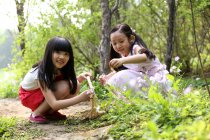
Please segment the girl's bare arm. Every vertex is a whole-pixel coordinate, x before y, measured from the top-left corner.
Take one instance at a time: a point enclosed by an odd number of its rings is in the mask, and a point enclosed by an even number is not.
[[[54,94],[55,93],[50,90],[51,89],[46,88],[45,90],[41,88],[41,90],[45,98],[45,99],[49,105],[53,110],[57,110],[61,109],[77,104],[77,103],[89,100],[89,96],[86,93],[89,91],[85,91],[77,96],[71,98],[58,100],[58,98],[57,100]]]

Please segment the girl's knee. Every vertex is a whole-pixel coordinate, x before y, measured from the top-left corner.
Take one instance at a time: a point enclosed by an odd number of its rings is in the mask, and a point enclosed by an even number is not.
[[[68,82],[66,81],[60,81],[56,83],[56,91],[55,96],[58,98],[64,98],[70,94],[70,87]]]

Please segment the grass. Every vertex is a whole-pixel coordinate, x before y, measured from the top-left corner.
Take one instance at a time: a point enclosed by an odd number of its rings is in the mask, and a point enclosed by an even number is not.
[[[115,139],[135,140],[136,139],[172,139],[203,139],[201,140],[209,139],[210,127],[210,104],[209,100],[210,98],[205,88],[205,82],[203,79],[193,78],[185,78],[180,79],[179,88],[180,88],[178,96],[172,96],[164,97],[155,90],[155,88],[148,93],[148,98],[140,98],[130,97],[129,99],[133,104],[127,104],[114,98],[110,92],[102,87],[97,82],[93,82],[95,87],[96,93],[100,101],[101,109],[109,111],[101,117],[94,120],[68,120],[62,124],[66,126],[66,131],[77,131],[81,129],[84,131],[109,125],[113,125],[108,134],[110,138]],[[10,118],[0,117],[0,137],[3,139],[31,139],[36,137],[40,137],[44,135],[40,130],[36,130],[36,135],[34,130],[30,130],[30,124],[21,122],[16,118]],[[188,87],[190,84],[192,88],[191,91],[185,94],[183,94],[184,89]],[[0,77],[5,76],[0,71]],[[88,87],[85,86],[81,88],[83,90]],[[210,82],[210,78],[208,78],[208,82]]]
[[[161,94],[159,94],[152,92],[149,94],[149,98],[147,100],[141,99],[129,99],[136,104],[126,104],[122,102],[117,102],[111,106],[109,113],[103,116],[95,121],[91,122],[90,126],[100,126],[105,123],[108,125],[112,124],[113,126],[109,133],[113,139],[124,139],[128,140],[133,139],[188,139],[201,139],[203,140],[208,139],[210,131],[209,119],[210,113],[210,105],[209,98],[207,94],[204,90],[195,90],[185,95],[183,94],[175,98],[175,97],[164,98]]]
[[[205,82],[203,79],[184,78],[180,81],[179,86],[180,90],[177,96],[172,96],[164,97],[160,94],[153,88],[148,95],[148,98],[138,98],[132,97],[129,99],[133,104],[128,104],[121,101],[117,100],[111,96],[100,102],[104,109],[108,108],[108,113],[99,118],[95,120],[89,121],[89,120],[80,122],[79,123],[77,119],[78,124],[94,128],[100,127],[108,125],[113,125],[109,132],[109,136],[113,139],[123,139],[127,140],[144,139],[164,139],[168,140],[173,139],[200,139],[204,140],[209,139],[210,127],[210,104],[209,100],[210,98],[204,86]],[[183,90],[191,84],[191,88],[192,87],[190,92],[183,94]],[[67,127],[71,131],[73,120],[67,120],[70,121],[66,123]],[[78,127],[74,126],[75,130]],[[210,80],[208,77],[208,81]]]
[[[20,120],[17,119],[19,118],[13,118],[15,117],[10,118],[2,116],[0,116],[0,139],[5,140],[17,139],[26,140],[38,138],[45,135],[44,134],[42,131],[43,130],[35,129],[30,128],[31,123],[30,125],[28,122],[24,122]]]

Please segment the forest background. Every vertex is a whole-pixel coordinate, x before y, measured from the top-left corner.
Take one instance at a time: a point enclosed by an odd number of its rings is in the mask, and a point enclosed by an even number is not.
[[[66,0],[54,1],[42,1],[24,0],[20,1],[16,1],[17,19],[17,26],[16,30],[10,31],[15,41],[13,43],[13,57],[12,64],[7,68],[16,74],[8,74],[15,77],[5,78],[8,79],[15,79],[17,83],[19,82],[31,66],[42,58],[45,45],[49,38],[58,35],[68,38],[71,42],[74,50],[75,58],[75,69],[79,72],[87,70],[91,70],[95,75],[109,72],[108,63],[110,46],[109,39],[109,32],[112,27],[119,23],[126,23],[130,25],[136,33],[140,35],[146,43],[149,49],[154,52],[161,61],[167,65],[167,69],[172,72],[174,68],[174,59],[177,55],[180,58],[178,72],[181,75],[201,75],[201,69],[195,43],[193,30],[192,15],[190,7],[190,1],[184,1],[180,0],[176,2],[172,0],[167,1],[163,0],[158,1],[146,0],[130,0],[126,1],[114,0],[101,0],[100,2],[95,0],[83,1],[71,1]],[[204,72],[208,73],[210,69],[209,53],[210,49],[209,18],[209,2],[205,0],[193,0],[195,28],[195,32],[197,36],[197,43]],[[5,83],[18,85],[12,80]],[[2,37],[1,42],[5,41],[7,37]],[[36,22],[31,19],[36,18]]]
[[[198,80],[208,76],[210,71],[210,2],[207,0],[194,0],[190,1],[182,0],[105,0],[77,0],[73,1],[69,0],[14,0],[17,13],[17,29],[8,31],[14,40],[12,46],[12,62],[5,68],[0,70],[0,93],[1,97],[17,97],[19,84],[23,77],[33,64],[39,61],[43,56],[44,49],[47,42],[52,37],[57,35],[65,37],[69,39],[73,47],[75,62],[75,70],[79,73],[86,71],[92,71],[96,80],[99,74],[109,73],[108,62],[110,46],[109,37],[109,32],[112,27],[119,23],[126,23],[130,25],[135,32],[141,36],[146,43],[149,49],[154,52],[161,62],[166,64],[167,68],[173,76],[180,78],[191,77],[191,83],[185,83],[185,87],[182,85],[182,90],[191,84],[195,83]],[[202,81],[195,84],[200,85],[199,89],[203,89],[207,83]],[[7,36],[2,36],[0,40],[2,44],[8,39]],[[34,18],[36,12],[36,18],[38,22],[35,23],[29,19]],[[201,60],[198,59],[200,55]],[[192,10],[193,7],[193,16]]]

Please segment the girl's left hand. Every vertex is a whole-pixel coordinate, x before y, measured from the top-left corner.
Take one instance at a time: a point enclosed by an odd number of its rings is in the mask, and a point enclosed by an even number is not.
[[[77,79],[80,83],[84,81],[86,79],[87,79],[88,76],[92,77],[90,76],[92,76],[91,72],[85,72],[81,74],[80,74]]]

